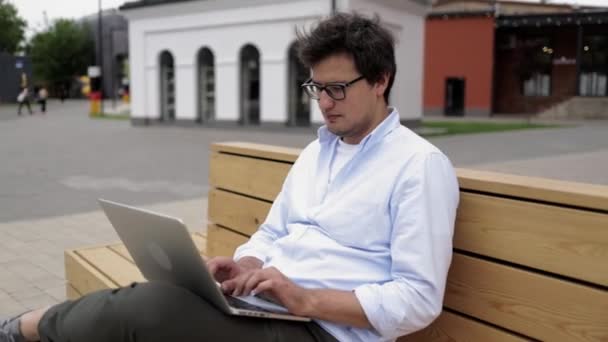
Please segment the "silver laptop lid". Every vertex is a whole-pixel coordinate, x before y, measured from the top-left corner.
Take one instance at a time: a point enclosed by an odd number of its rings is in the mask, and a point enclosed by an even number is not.
[[[162,281],[181,286],[206,299],[219,309],[230,314],[230,309],[194,244],[186,227],[180,219],[106,200],[99,199],[100,204],[113,226],[145,278],[150,281]]]

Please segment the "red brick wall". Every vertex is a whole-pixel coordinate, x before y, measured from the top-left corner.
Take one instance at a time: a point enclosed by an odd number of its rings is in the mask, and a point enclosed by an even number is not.
[[[473,111],[490,111],[492,106],[492,76],[494,41],[494,17],[468,17],[468,18],[430,19],[426,20],[425,42],[424,91],[424,101],[425,113],[442,111],[445,104],[445,83],[447,77],[465,77],[465,115]]]

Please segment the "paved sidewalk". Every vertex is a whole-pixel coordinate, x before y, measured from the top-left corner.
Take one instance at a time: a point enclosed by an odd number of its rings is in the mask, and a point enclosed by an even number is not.
[[[120,240],[102,211],[95,211],[86,213],[42,219],[0,223],[0,317],[17,314],[27,310],[56,303],[65,300],[64,250],[84,246],[110,243]],[[170,202],[144,206],[145,208],[181,218],[191,230],[202,231],[206,230],[206,218],[207,198],[200,198],[191,200]]]

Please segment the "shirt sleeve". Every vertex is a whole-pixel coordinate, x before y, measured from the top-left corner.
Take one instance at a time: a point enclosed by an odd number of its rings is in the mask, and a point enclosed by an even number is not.
[[[355,289],[355,293],[368,319],[377,332],[385,339],[394,339],[421,329],[430,324],[441,312],[448,271],[452,256],[452,241],[455,218],[459,199],[459,190],[456,176],[452,166],[447,157],[437,151],[416,157],[412,165],[407,166],[407,174],[402,174],[395,187],[389,206],[391,221],[393,225],[391,236],[391,275],[393,280],[382,284],[365,284]]]
[[[234,259],[238,261],[240,259],[247,256],[255,257],[263,262],[265,262],[275,240],[287,235],[286,224],[288,213],[286,202],[286,195],[289,191],[290,178],[291,170],[283,185],[282,189],[273,203],[265,221],[262,224],[246,243],[237,248],[234,255]]]

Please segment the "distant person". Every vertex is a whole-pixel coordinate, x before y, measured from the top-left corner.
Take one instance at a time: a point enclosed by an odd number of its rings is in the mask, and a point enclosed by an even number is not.
[[[59,90],[59,97],[61,102],[63,103],[64,101],[68,96],[68,91],[66,86],[62,84]]]
[[[26,105],[30,115],[34,114],[31,108],[29,96],[29,91],[27,87],[23,87],[17,98],[18,104],[18,115],[21,115],[21,111],[23,106]]]
[[[48,92],[45,86],[41,86],[39,90],[38,91],[38,103],[40,104],[41,110],[41,111],[44,115],[46,111],[46,104],[48,96]]]

